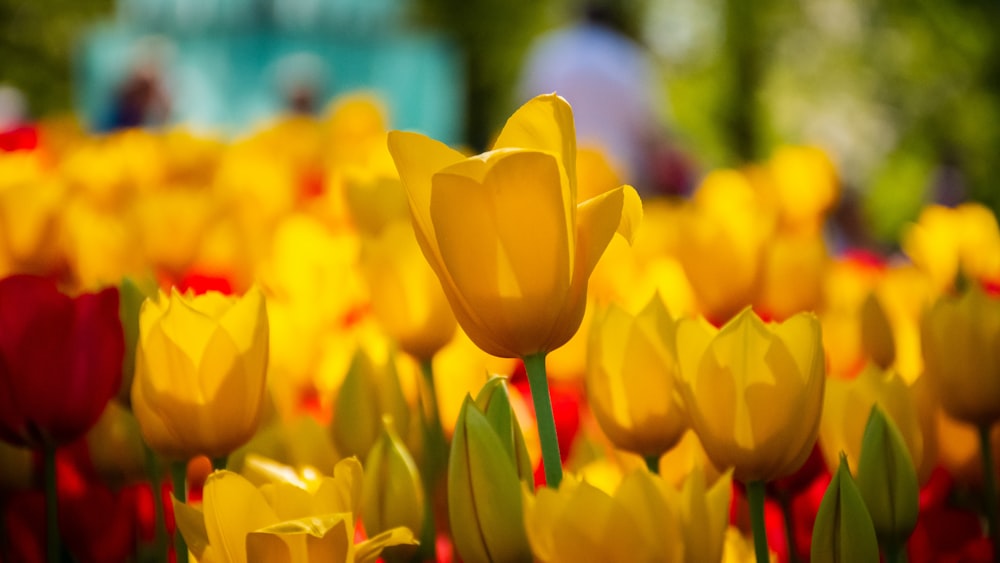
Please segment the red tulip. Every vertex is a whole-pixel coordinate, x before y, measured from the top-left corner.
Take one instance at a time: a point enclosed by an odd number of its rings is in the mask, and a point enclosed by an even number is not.
[[[107,403],[117,393],[121,380],[124,349],[124,339],[119,314],[118,288],[110,288],[96,294],[86,294],[72,298],[60,292],[52,280],[34,276],[16,275],[0,280],[0,439],[16,445],[36,447],[69,443],[80,437],[94,425]]]

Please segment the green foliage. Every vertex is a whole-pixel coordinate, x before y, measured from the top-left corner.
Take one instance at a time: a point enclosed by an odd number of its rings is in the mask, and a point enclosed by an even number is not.
[[[0,83],[6,83],[20,89],[25,95],[31,113],[37,117],[69,110],[72,105],[72,57],[74,43],[87,26],[99,20],[110,18],[115,0],[0,0]]]

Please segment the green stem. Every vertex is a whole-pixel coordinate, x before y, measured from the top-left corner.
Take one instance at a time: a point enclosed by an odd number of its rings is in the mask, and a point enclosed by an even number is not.
[[[152,486],[154,509],[154,545],[158,560],[167,562],[168,556],[166,522],[162,494],[162,477],[160,461],[155,454],[148,446],[144,445],[147,471]]]
[[[426,386],[427,394],[425,406],[425,411],[429,416],[430,428],[442,433],[438,407],[432,359],[420,360],[420,366]]]
[[[562,478],[562,467],[557,434],[547,380],[544,353],[537,353],[524,358],[524,362],[534,405],[547,487],[558,488]]]
[[[228,456],[223,456],[211,459],[213,470],[218,471],[227,469],[228,460]]]
[[[790,499],[787,493],[782,492],[778,494],[778,499],[782,513],[790,563],[799,563],[800,561],[794,527],[794,519]]]
[[[985,498],[985,508],[989,535],[993,548],[993,563],[1000,563],[1000,518],[998,518],[998,504],[1000,500],[997,495],[997,481],[995,460],[993,459],[990,435],[990,428],[987,424],[979,428],[980,443],[984,474]]]
[[[180,502],[186,502],[187,498],[186,483],[187,465],[187,461],[179,461],[171,463],[171,474],[174,490],[174,497]],[[174,533],[174,545],[177,563],[187,563],[188,559],[188,550],[185,541],[178,526]]]
[[[755,553],[757,563],[769,563],[770,559],[770,555],[767,540],[764,509],[765,503],[765,483],[761,481],[753,481],[746,484],[747,495],[749,503],[751,523],[753,535]]]
[[[648,469],[652,474],[659,474],[659,466],[660,456],[658,455],[643,456]]]
[[[905,548],[905,542],[890,542],[885,545],[886,563],[905,563],[908,561]]]
[[[52,444],[44,444],[43,449],[44,479],[46,515],[46,530],[47,562],[52,563],[58,563],[61,558],[61,541],[59,529],[58,518],[57,476],[56,461],[56,447]]]

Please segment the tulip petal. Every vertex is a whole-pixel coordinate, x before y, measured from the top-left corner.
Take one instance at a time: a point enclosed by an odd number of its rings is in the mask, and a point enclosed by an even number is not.
[[[555,154],[561,163],[567,181],[565,185],[569,191],[566,199],[570,202],[577,202],[576,155],[576,138],[574,121],[571,107],[566,100],[554,93],[535,97],[523,105],[508,119],[494,145],[494,149],[505,148],[522,148]]]
[[[209,476],[204,487],[203,510],[205,517],[205,525],[210,544],[226,557],[226,561],[241,563],[247,561],[246,546],[246,538],[249,533],[279,522],[278,517],[259,490],[244,478],[235,473],[227,471],[216,471]]]
[[[588,278],[616,232],[620,233],[631,244],[642,217],[642,205],[638,195],[634,188],[628,185],[623,185],[579,204],[577,208],[576,259],[580,261],[576,275],[583,279]]]
[[[327,514],[329,515],[304,517],[281,522],[255,531],[247,535],[246,543],[248,563],[270,563],[274,562],[303,563],[314,561],[337,563],[347,563],[350,559],[352,539],[349,532],[351,519],[349,514]]]
[[[407,193],[415,232],[419,243],[426,257],[441,277],[442,272],[436,234],[431,218],[432,175],[450,165],[464,160],[465,156],[444,144],[423,135],[409,132],[391,131],[388,135],[387,144]]]
[[[196,558],[201,559],[205,550],[209,543],[203,511],[198,507],[179,502],[176,498],[171,497],[176,525],[182,534],[189,550],[194,554]]]
[[[409,529],[401,527],[396,527],[376,535],[356,545],[355,558],[355,563],[374,563],[378,558],[384,548],[397,545],[418,545],[419,543],[414,537],[412,532]]]

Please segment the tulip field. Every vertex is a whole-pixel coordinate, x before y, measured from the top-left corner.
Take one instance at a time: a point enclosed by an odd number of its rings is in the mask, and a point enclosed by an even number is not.
[[[487,152],[477,155],[416,132],[394,130],[376,94],[342,94],[320,116],[290,115],[243,137],[220,139],[179,126],[95,134],[53,119],[0,139],[0,493],[0,562],[541,562],[1000,562],[1000,497],[1000,225],[990,208],[976,203],[926,206],[889,253],[837,243],[830,220],[842,191],[832,158],[816,146],[779,146],[766,161],[706,172],[689,196],[653,196],[626,181],[598,146],[578,144],[572,106],[555,92],[535,97],[513,112]]]

